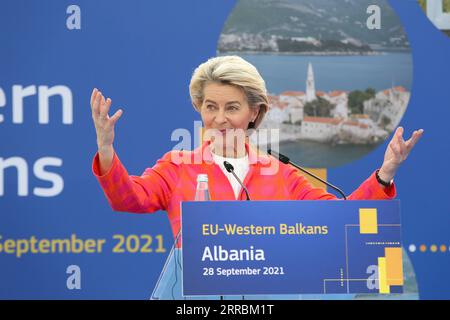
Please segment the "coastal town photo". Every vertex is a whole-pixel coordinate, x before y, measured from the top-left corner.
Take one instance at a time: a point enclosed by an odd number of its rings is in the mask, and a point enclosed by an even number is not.
[[[412,78],[412,60],[408,39],[398,18],[386,0],[380,0],[240,0],[229,16],[218,42],[217,50],[219,55],[237,54],[256,66],[265,80],[269,96],[269,110],[259,129],[279,129],[279,151],[305,166],[323,168],[340,166],[361,158],[384,142],[399,124],[407,109],[411,94]]]

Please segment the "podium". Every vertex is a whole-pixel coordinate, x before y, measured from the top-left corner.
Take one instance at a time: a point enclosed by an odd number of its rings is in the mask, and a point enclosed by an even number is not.
[[[152,295],[152,299],[309,299],[418,299],[417,289],[405,291],[405,278],[404,266],[407,256],[401,245],[400,204],[399,200],[383,201],[229,201],[181,202],[182,220],[181,235],[182,249],[172,248]]]

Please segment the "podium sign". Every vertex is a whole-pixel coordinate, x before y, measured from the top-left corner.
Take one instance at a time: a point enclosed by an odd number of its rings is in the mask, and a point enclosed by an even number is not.
[[[297,294],[358,293],[402,293],[403,277],[400,214],[400,204],[398,200],[388,201],[228,201],[182,202],[182,232],[183,296],[205,295]]]

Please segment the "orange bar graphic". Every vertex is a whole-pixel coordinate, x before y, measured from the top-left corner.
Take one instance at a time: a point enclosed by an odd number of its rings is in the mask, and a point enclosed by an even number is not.
[[[390,287],[390,285],[403,285],[404,281],[403,276],[402,253],[401,247],[392,247],[390,248],[385,248],[386,266],[386,271],[387,283]]]

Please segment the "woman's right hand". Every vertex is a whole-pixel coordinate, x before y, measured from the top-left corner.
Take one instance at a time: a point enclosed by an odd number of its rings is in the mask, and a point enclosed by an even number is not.
[[[92,93],[91,98],[91,106],[92,116],[94,123],[96,131],[97,139],[97,145],[99,150],[111,147],[113,143],[114,139],[114,128],[116,123],[123,113],[124,112],[120,109],[110,118],[108,114],[111,104],[112,100],[109,98],[105,99],[101,92],[95,88]]]
[[[113,148],[114,134],[114,128],[116,123],[123,113],[121,109],[115,112],[113,116],[109,117],[108,113],[111,105],[112,100],[109,98],[105,99],[101,92],[94,88],[91,97],[91,106],[92,116],[96,130],[98,151],[100,158],[100,163],[101,171],[104,172],[108,170],[112,163],[114,152]]]

